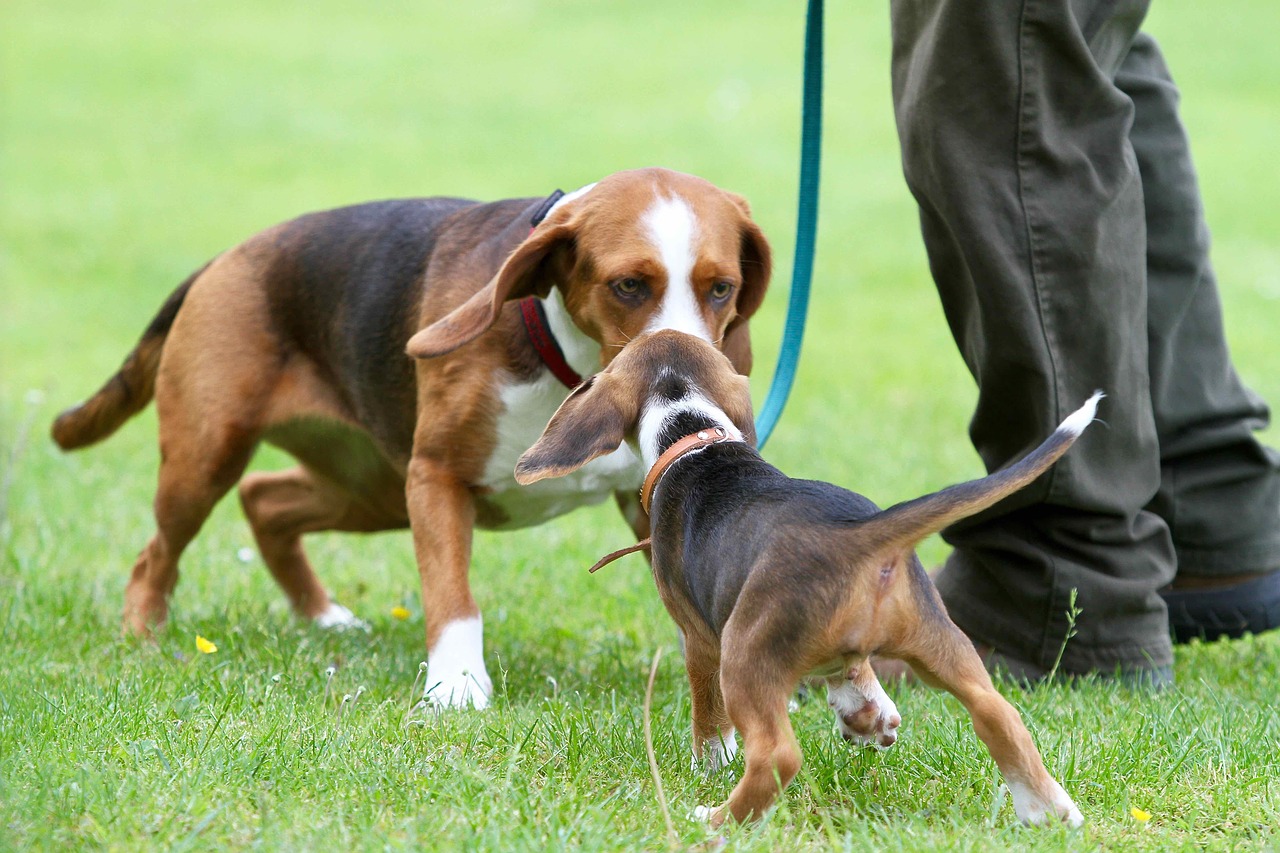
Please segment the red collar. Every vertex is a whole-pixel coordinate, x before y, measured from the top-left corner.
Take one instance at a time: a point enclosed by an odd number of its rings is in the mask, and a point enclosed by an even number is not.
[[[565,359],[562,351],[548,325],[545,310],[540,299],[531,296],[520,300],[519,305],[524,325],[529,338],[539,356],[547,367],[560,382],[570,389],[576,388],[583,381],[581,376],[571,367]]]

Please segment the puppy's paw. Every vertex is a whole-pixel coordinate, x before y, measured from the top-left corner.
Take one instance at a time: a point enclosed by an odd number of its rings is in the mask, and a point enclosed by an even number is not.
[[[730,729],[702,743],[701,756],[695,750],[692,760],[692,768],[694,772],[702,771],[704,775],[711,776],[726,771],[736,754],[738,749],[736,734]]]
[[[836,713],[839,730],[845,740],[860,746],[873,746],[879,749],[886,749],[894,745],[902,721],[894,702],[874,679],[865,691],[851,681],[829,688],[829,703]]]
[[[314,624],[318,627],[328,630],[342,631],[351,630],[370,631],[370,625],[357,617],[347,608],[335,602],[331,602],[328,607],[313,619]]]

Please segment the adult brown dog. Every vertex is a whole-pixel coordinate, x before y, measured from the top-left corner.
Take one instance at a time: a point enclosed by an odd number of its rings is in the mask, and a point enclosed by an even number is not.
[[[683,634],[692,710],[695,760],[722,767],[736,748],[735,730],[744,735],[745,771],[724,805],[700,811],[714,824],[760,818],[799,771],[802,758],[788,717],[788,702],[802,679],[823,680],[846,739],[888,747],[895,742],[901,717],[871,670],[870,655],[905,659],[926,681],[949,690],[963,703],[1007,783],[1017,816],[1026,823],[1084,822],[1072,799],[1047,770],[1019,714],[995,689],[972,644],[950,618],[913,550],[919,540],[988,507],[1042,475],[1069,448],[1094,418],[1097,394],[1024,459],[994,474],[879,511],[870,499],[827,483],[789,478],[756,453],[747,383],[723,355],[689,335],[661,330],[634,340],[609,367],[569,396],[516,468],[517,481],[529,484],[568,474],[626,441],[636,444],[649,469],[641,496],[642,507],[652,514],[652,568],[660,596]]]
[[[331,599],[306,560],[299,537],[319,530],[370,531],[411,527],[423,594],[428,652],[427,698],[442,705],[485,707],[492,688],[482,657],[482,622],[467,580],[473,527],[500,529],[531,525],[615,493],[638,536],[648,531],[633,497],[644,472],[626,449],[584,469],[575,480],[539,490],[517,488],[512,474],[517,456],[535,440],[575,379],[606,366],[627,341],[646,331],[675,327],[721,346],[742,372],[751,366],[746,321],[762,302],[770,273],[770,249],[743,199],[698,178],[656,168],[618,173],[557,200],[517,199],[486,203],[447,198],[388,201],[306,215],[267,230],[216,257],[173,292],[122,366],[94,397],[57,417],[52,436],[66,450],[104,439],[155,397],[162,463],[154,506],[158,532],[137,558],[125,595],[125,627],[139,634],[164,621],[181,554],[217,502],[235,483],[263,558],[298,614],[329,625],[359,622]],[[241,475],[261,440],[282,447],[301,463],[290,471]]]

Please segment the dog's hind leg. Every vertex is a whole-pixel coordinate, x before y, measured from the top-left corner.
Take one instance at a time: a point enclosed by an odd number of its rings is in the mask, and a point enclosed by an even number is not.
[[[1030,735],[1016,710],[998,693],[970,641],[950,620],[943,616],[943,621],[931,621],[914,634],[915,639],[910,647],[895,649],[887,653],[908,661],[917,674],[928,683],[946,689],[958,698],[969,712],[976,732],[987,747],[1007,783],[1017,816],[1026,824],[1044,824],[1058,819],[1076,827],[1084,822],[1079,810],[1060,784],[1049,774]]]
[[[168,598],[178,581],[178,558],[198,532],[214,506],[239,479],[260,438],[263,414],[278,377],[278,346],[264,325],[265,299],[255,281],[253,264],[235,249],[219,257],[191,284],[165,341],[155,377],[155,401],[159,423],[160,465],[154,509],[158,532],[139,555],[125,593],[124,629],[143,635],[167,618]]]
[[[303,618],[313,620],[322,627],[366,627],[347,608],[333,601],[309,564],[301,540],[303,534],[325,530],[368,532],[402,528],[407,524],[404,513],[386,512],[360,501],[336,484],[304,466],[278,472],[255,472],[244,477],[239,486],[240,500],[264,560],[276,581],[286,594],[295,612]]]
[[[216,503],[234,484],[249,461],[256,442],[254,436],[233,430],[205,441],[200,437],[216,431],[191,429],[173,422],[185,417],[162,409],[161,465],[154,505],[157,532],[137,558],[125,594],[124,626],[126,631],[143,636],[167,619],[169,597],[178,581],[178,561],[183,551],[196,535]]]

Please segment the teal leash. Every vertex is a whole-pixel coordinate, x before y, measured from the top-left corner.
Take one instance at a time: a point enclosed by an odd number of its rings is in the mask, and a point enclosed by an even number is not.
[[[816,237],[821,143],[823,53],[823,0],[809,0],[805,36],[800,177],[797,221],[797,231],[790,293],[781,346],[770,389],[756,419],[757,446],[762,450],[773,430],[789,397],[798,365],[810,294]]]

